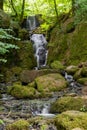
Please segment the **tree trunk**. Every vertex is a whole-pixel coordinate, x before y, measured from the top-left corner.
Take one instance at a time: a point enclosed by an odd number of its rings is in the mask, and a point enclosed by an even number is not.
[[[59,28],[61,29],[61,27],[59,19],[57,7],[56,0],[52,0],[54,1],[54,6],[56,14],[57,20],[59,24]]]
[[[14,12],[15,12],[15,16],[17,16],[18,15],[16,10],[14,6],[13,0],[10,0],[11,5]]]
[[[22,8],[20,19],[20,23],[22,21],[24,13],[25,5],[25,0],[23,0],[22,7]]]
[[[3,9],[3,6],[4,0],[0,0],[0,9],[4,10]]]

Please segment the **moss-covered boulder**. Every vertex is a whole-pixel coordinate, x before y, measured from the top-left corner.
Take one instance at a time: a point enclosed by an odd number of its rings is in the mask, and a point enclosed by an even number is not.
[[[74,75],[74,79],[76,79],[76,80],[82,77],[82,68],[79,68],[79,71],[78,69]]]
[[[83,77],[87,77],[87,67],[83,67],[82,71],[82,75]]]
[[[86,130],[87,128],[87,122],[86,124],[87,120],[87,113],[76,111],[65,111],[67,112],[62,112],[64,113],[60,114],[57,116],[56,117],[54,120],[54,124],[56,125],[58,130]]]
[[[8,93],[17,98],[17,99],[28,98],[32,99],[35,98],[36,92],[35,88],[34,87],[30,87],[19,85],[21,84],[15,84],[12,86],[8,87]]]
[[[65,69],[67,73],[73,75],[74,74],[79,70],[78,66],[72,65],[69,66],[65,68],[67,69]]]
[[[82,77],[84,78],[80,78],[76,81],[79,83],[85,85],[87,85],[87,77]]]
[[[67,87],[67,83],[63,77],[59,74],[57,73],[53,73],[55,74],[49,74],[41,76],[35,79],[36,84],[37,86],[37,90],[40,92],[50,92],[59,91],[65,89]]]
[[[50,69],[34,70],[29,70],[25,69],[27,70],[23,70],[20,75],[20,78],[21,82],[28,83],[29,83],[35,80],[35,78],[39,77],[40,76],[52,73],[58,73],[59,71],[58,70]]]
[[[15,123],[9,124],[6,126],[6,130],[29,130],[29,123],[25,120],[22,119],[20,120],[13,122]]]
[[[0,28],[8,28],[10,25],[10,16],[0,9]]]
[[[62,97],[56,101],[52,104],[51,103],[51,107],[50,111],[53,113],[59,113],[69,110],[77,110],[81,111],[79,110],[83,107],[84,103],[84,100],[82,98],[78,97],[77,98],[68,96],[69,97]]]
[[[50,66],[51,66],[52,70],[53,69],[63,70],[64,68],[63,64],[59,61],[56,60],[52,62]]]

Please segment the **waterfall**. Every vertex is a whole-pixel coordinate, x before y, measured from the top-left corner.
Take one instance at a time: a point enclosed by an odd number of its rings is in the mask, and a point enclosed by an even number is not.
[[[34,51],[34,55],[36,59],[37,63],[37,65],[36,69],[42,68],[42,67],[46,66],[47,60],[48,50],[46,48],[47,42],[43,34],[32,34],[33,30],[34,30],[39,26],[40,26],[39,22],[36,16],[28,16],[26,22],[26,29],[29,30],[29,34],[31,35],[30,38],[31,42],[32,40]]]
[[[47,58],[48,50],[46,48],[47,42],[43,34],[34,34],[30,37],[31,41],[33,41],[34,54],[37,62],[37,68],[42,68],[40,67],[46,66]]]
[[[39,26],[40,26],[39,22],[36,16],[28,16],[26,22],[26,28],[30,31],[31,31],[35,29]]]

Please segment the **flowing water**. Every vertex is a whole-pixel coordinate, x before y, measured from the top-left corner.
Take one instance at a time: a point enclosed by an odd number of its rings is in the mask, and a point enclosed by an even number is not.
[[[46,48],[47,42],[43,34],[34,34],[30,37],[31,41],[33,41],[34,54],[37,62],[37,69],[41,68],[45,66],[46,66],[47,59],[48,51]]]

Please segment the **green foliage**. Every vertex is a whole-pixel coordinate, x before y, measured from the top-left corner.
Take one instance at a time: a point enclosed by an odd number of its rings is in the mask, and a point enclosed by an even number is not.
[[[0,119],[0,124],[4,124],[3,120]]]
[[[75,7],[76,8],[75,15],[75,24],[77,24],[81,21],[87,19],[87,0],[83,0],[82,2],[82,0],[78,0],[77,2],[76,0]]]
[[[56,8],[57,10],[56,9],[55,11],[55,7],[54,0],[26,0],[25,2],[24,17],[26,16],[38,14],[42,14],[42,16],[44,20],[44,22],[42,26],[41,26],[43,30],[47,31],[46,30],[50,27],[49,26],[56,22],[56,14],[57,16],[56,11],[57,11],[59,16],[60,14],[69,12],[69,10],[70,10],[72,6],[71,5],[71,0],[55,0],[56,4]],[[17,17],[14,18],[19,19],[22,11],[22,0],[18,1],[19,0],[12,0],[13,2],[14,7],[17,13]],[[15,12],[12,8],[12,6],[10,0],[8,1],[9,0],[5,0],[4,9],[7,12],[13,16],[15,16]]]
[[[5,29],[0,28],[0,54],[1,56],[4,55],[9,52],[9,49],[19,49],[19,47],[10,43],[7,43],[8,40],[12,40],[10,41],[15,40],[19,40],[19,39],[14,37],[11,35],[7,33]],[[4,62],[4,64],[7,60],[3,58],[0,58],[0,62]]]

